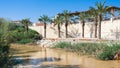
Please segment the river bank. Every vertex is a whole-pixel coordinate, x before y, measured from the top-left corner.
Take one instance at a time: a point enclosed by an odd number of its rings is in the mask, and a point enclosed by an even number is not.
[[[10,49],[10,53],[14,56],[29,56],[34,53],[42,50],[42,48],[32,44],[11,44]]]

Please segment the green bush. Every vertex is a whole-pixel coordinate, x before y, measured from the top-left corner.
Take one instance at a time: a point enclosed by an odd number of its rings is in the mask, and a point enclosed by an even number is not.
[[[7,44],[0,44],[0,67],[3,68],[9,67],[10,63],[11,65],[10,59],[11,61],[11,58],[9,54],[9,45]]]
[[[23,39],[21,40],[16,42],[16,43],[23,44],[29,43],[33,43],[35,41],[32,39]]]
[[[60,43],[56,43],[55,46],[57,48],[64,48],[62,49],[67,48],[69,50],[70,48],[72,52],[73,51],[79,54],[81,54],[90,55],[102,60],[113,60],[114,58],[115,53],[119,51],[120,47],[120,44],[116,44],[112,43],[114,44],[110,43],[80,43],[72,44],[69,42],[58,42]]]
[[[102,60],[113,60],[114,59],[114,55],[118,52],[120,48],[120,44],[112,44],[112,46],[106,46],[106,47],[103,51],[99,52],[100,53],[96,55],[96,57]]]
[[[9,67],[11,63],[10,60],[11,62],[11,57],[9,52],[10,46],[9,47],[10,41],[10,37],[11,39],[10,35],[9,31],[10,33],[9,24],[10,22],[3,19],[0,19],[0,68],[9,68]]]
[[[71,43],[69,42],[59,42],[55,44],[55,48],[67,48],[71,47]]]
[[[12,35],[11,33],[11,42],[18,43],[24,43],[24,44],[26,43],[30,43],[34,41],[36,36],[38,36],[36,37],[42,39],[43,38],[42,35],[38,35],[40,34],[35,31],[30,29],[29,28],[28,32],[25,31],[23,27],[19,27],[15,30],[11,31]],[[39,39],[38,38],[38,40],[39,40]]]
[[[30,40],[35,40],[34,37],[36,37],[36,36],[40,38],[41,39],[42,39],[42,35],[39,35],[39,33],[33,30],[30,29],[29,28],[27,33],[25,29],[23,26],[20,26],[10,21],[2,20],[0,23],[0,34],[1,36],[0,37],[3,38],[3,40],[6,40],[10,43],[17,43],[17,42],[29,43],[32,41]],[[5,38],[6,39],[4,39],[4,38]],[[27,40],[26,41],[26,39],[27,39]],[[28,39],[29,39],[29,40],[28,41]],[[38,38],[38,40],[39,40],[39,39]],[[23,42],[23,41],[24,41],[25,42]]]

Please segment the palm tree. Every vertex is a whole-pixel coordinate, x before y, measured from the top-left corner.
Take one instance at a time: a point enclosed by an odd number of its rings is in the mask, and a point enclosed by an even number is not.
[[[87,17],[87,14],[86,16],[85,12],[81,12],[78,17],[82,24],[82,38],[84,38],[84,33],[85,21]]]
[[[93,7],[90,7],[90,16],[91,14],[92,18],[94,18],[95,31],[94,36],[96,39],[97,37],[97,24],[98,26],[97,20],[98,14],[97,10]]]
[[[32,23],[29,19],[22,19],[21,22],[25,29],[28,34],[28,26],[33,24]]]
[[[38,18],[39,21],[44,23],[44,38],[46,38],[46,27],[47,23],[51,22],[51,19],[46,15],[42,15],[44,16],[40,16],[39,20]]]
[[[66,10],[64,10],[63,13],[64,18],[65,22],[65,30],[66,34],[65,32],[66,38],[68,38],[68,27],[70,15],[69,16],[70,11]]]
[[[98,21],[99,29],[98,34],[98,38],[101,39],[101,26],[102,16],[104,12],[105,14],[107,7],[106,5],[105,7],[105,0],[102,4],[102,2],[97,2],[96,4],[98,15]]]
[[[70,24],[75,24],[79,23],[79,21],[78,16],[72,15],[69,20],[70,20]]]
[[[63,16],[58,15],[54,20],[55,25],[58,25],[58,37],[60,38],[61,37],[60,32],[61,27],[59,27],[63,24],[64,20],[63,22]]]

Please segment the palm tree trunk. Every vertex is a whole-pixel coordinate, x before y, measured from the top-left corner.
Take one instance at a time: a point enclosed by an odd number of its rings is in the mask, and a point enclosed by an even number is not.
[[[65,33],[66,31],[65,35],[67,39],[68,37],[68,29],[67,28],[68,24],[66,22],[65,27]]]
[[[44,23],[44,38],[46,38],[46,23]]]
[[[82,38],[84,38],[84,30],[85,22],[83,20],[82,25]]]
[[[96,39],[97,37],[97,27],[98,23],[97,22],[97,18],[95,16],[94,20],[95,24],[95,35],[94,33],[95,37]]]
[[[97,25],[95,23],[95,38],[97,38]]]
[[[58,24],[58,37],[60,38],[61,37],[60,34],[60,24]]]
[[[100,15],[98,16],[99,20],[98,22],[99,26],[99,30],[98,35],[99,37],[97,38],[101,39],[101,26],[102,16]]]
[[[66,34],[65,33],[66,37],[67,39],[68,37],[68,32],[67,28],[68,24],[66,20],[65,26],[65,30]]]

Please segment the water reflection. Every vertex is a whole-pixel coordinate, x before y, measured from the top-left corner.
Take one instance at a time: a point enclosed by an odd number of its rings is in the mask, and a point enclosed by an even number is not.
[[[33,65],[37,65],[43,62],[47,62],[60,61],[60,58],[50,57],[46,57],[48,58],[43,58],[31,59],[21,59],[17,58],[17,59],[13,61],[17,62],[17,64],[28,65],[26,64]]]
[[[47,51],[45,47],[45,60],[47,60]]]
[[[38,68],[81,68],[80,65],[59,65],[53,64],[55,65],[43,65]]]

